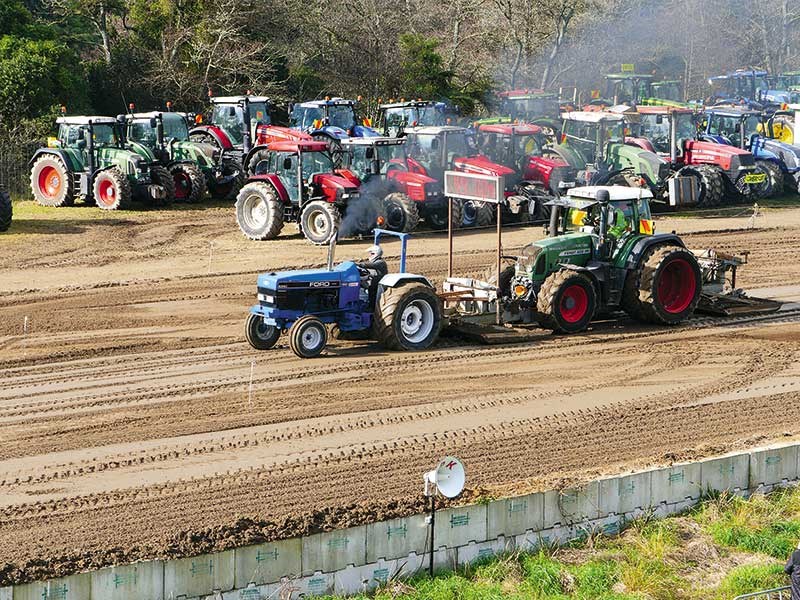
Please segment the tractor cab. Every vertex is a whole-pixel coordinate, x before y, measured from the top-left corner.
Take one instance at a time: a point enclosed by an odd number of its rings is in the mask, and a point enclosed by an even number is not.
[[[513,120],[518,120],[537,124],[541,119],[558,121],[560,114],[560,103],[558,94],[536,89],[517,89],[498,92],[497,96],[499,101],[499,113]]]
[[[327,191],[325,176],[334,173],[333,159],[325,142],[312,141],[310,142],[278,142],[270,145],[269,150],[255,167],[256,175],[267,173],[277,174],[292,204],[300,204],[302,199],[312,196],[317,192]],[[318,186],[321,190],[311,190]],[[337,189],[333,189],[334,197]]]
[[[673,163],[677,157],[682,156],[686,142],[696,138],[697,132],[695,114],[691,109],[687,109],[664,106],[640,106],[637,111],[638,117],[636,128],[636,135],[649,141],[654,151],[662,156],[671,158]]]
[[[742,101],[754,108],[761,108],[760,102],[769,89],[768,74],[765,70],[739,69],[730,73],[709,78],[708,82],[712,89],[710,104],[733,101],[738,102]]]
[[[350,137],[373,137],[379,135],[377,131],[371,128],[371,122],[368,118],[359,122],[356,115],[356,102],[352,100],[326,97],[326,99],[297,103],[290,106],[289,122],[290,128],[308,133],[317,139],[334,140],[341,140]]]
[[[577,169],[581,169],[588,165],[595,165],[603,162],[608,158],[610,147],[615,144],[623,144],[626,136],[626,124],[624,115],[602,111],[593,112],[577,111],[564,114],[560,147],[567,150],[568,162]]]
[[[643,98],[651,97],[651,83],[654,76],[647,74],[625,73],[605,74],[606,87],[604,96],[612,105],[623,104],[638,104]]]
[[[708,109],[703,113],[703,137],[710,141],[726,144],[745,149],[749,147],[752,136],[759,135],[762,129],[761,112],[740,107],[739,106]]]
[[[91,145],[94,149],[111,148],[122,148],[123,140],[117,120],[111,117],[94,117],[70,116],[57,119],[58,129],[57,137],[53,146],[55,147],[76,149],[84,154]]]
[[[683,95],[682,82],[678,80],[663,80],[665,81],[651,82],[650,85],[650,97],[654,99],[669,101],[678,103],[683,102]]]
[[[421,100],[394,102],[380,105],[379,128],[383,135],[391,137],[400,137],[404,135],[405,129],[410,127],[439,126],[450,124],[460,113],[459,107],[443,102],[426,101]]]
[[[160,148],[165,144],[177,142],[185,142],[189,140],[189,130],[186,117],[179,113],[173,112],[161,112],[155,111],[146,113],[135,113],[126,115],[127,133],[127,138],[142,144],[152,149]]]
[[[381,138],[351,138],[342,142],[343,157],[342,166],[353,172],[361,182],[365,183],[375,177],[385,178],[393,171],[408,172],[407,158],[405,150],[405,140],[401,138],[379,137]]]
[[[205,124],[201,115],[196,116],[196,126],[189,131],[192,141],[205,142],[216,146],[223,151],[235,149],[245,154],[249,152],[257,135],[257,130],[260,125],[271,125],[270,111],[275,107],[269,98],[261,96],[246,95],[244,96],[210,97],[211,111],[209,122]]]
[[[410,128],[406,131],[408,148],[408,154],[417,160],[428,174],[436,179],[443,180],[444,171],[456,167],[456,162],[460,159],[467,160],[471,157],[479,157],[479,153],[474,136],[466,128],[453,126],[442,126],[440,127],[428,127]]]

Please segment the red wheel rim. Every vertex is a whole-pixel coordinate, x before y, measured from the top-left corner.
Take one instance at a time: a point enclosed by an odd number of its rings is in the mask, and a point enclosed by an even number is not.
[[[175,171],[173,177],[175,184],[175,195],[176,199],[185,199],[190,196],[191,184],[191,180],[185,172],[181,171]]]
[[[581,285],[573,284],[566,288],[561,296],[560,305],[560,312],[563,320],[570,323],[575,323],[584,318],[588,310],[589,301],[587,292]]]
[[[679,258],[671,261],[662,268],[659,278],[657,288],[658,301],[666,312],[673,314],[681,313],[690,305],[695,295],[697,284],[693,268],[686,259]]]
[[[40,172],[38,178],[38,186],[40,193],[49,198],[53,198],[59,195],[63,183],[60,174],[56,168],[52,166],[45,166]]]
[[[117,191],[113,181],[106,179],[102,179],[98,186],[98,198],[101,203],[107,206],[111,206],[115,203],[117,196]]]

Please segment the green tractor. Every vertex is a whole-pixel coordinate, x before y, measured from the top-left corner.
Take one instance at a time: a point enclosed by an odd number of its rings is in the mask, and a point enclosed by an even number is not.
[[[625,143],[627,131],[625,117],[621,114],[603,111],[576,111],[562,114],[563,122],[560,143],[547,148],[549,153],[556,155],[578,171],[578,182],[583,185],[599,185],[616,184],[645,187],[658,196],[663,196],[666,191],[666,182],[672,173],[668,162],[653,152]]]
[[[506,323],[538,323],[541,327],[563,333],[573,333],[585,330],[596,315],[623,310],[638,321],[675,326],[692,315],[700,300],[703,286],[703,273],[697,258],[675,233],[654,235],[649,203],[652,196],[647,190],[617,186],[572,188],[566,196],[552,200],[549,237],[525,246],[513,265],[501,271],[495,283],[479,283],[466,279],[447,279],[444,285],[445,295],[461,314],[475,314],[475,299],[482,289],[488,304],[494,304],[499,298],[501,319]]]
[[[174,181],[175,199],[182,202],[195,203],[203,200],[207,187],[207,180],[219,185],[223,182],[224,175],[220,166],[220,151],[212,144],[190,141],[188,124],[186,116],[180,113],[155,111],[146,113],[132,113],[125,115],[127,140],[133,147],[138,149],[142,155],[146,153],[154,155],[161,165],[169,171]]]
[[[173,178],[168,171],[156,163],[152,152],[145,158],[124,142],[120,123],[116,118],[99,116],[65,116],[56,120],[59,127],[57,137],[49,140],[48,147],[37,149],[30,162],[31,170],[30,183],[34,198],[42,206],[64,206],[73,204],[76,197],[95,202],[100,209],[109,210],[128,208],[133,198],[147,199],[155,203],[163,203],[174,190]]]
[[[8,192],[1,188],[0,189],[0,232],[7,231],[10,227],[13,214],[12,204],[10,196]]]

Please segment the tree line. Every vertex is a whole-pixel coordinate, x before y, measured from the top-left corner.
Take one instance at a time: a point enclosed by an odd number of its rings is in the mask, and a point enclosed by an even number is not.
[[[687,98],[704,97],[707,77],[741,66],[764,66],[775,72],[799,68],[800,4],[794,0],[763,0],[755,4],[729,0],[456,0],[445,3],[434,0],[109,0],[4,0],[0,5],[0,144],[11,143],[17,135],[43,135],[62,103],[73,113],[118,114],[132,101],[143,111],[162,106],[170,99],[179,110],[203,110],[208,94],[241,94],[249,90],[272,97],[278,104],[328,95],[363,96],[368,108],[382,98],[450,99],[468,113],[483,113],[495,89],[577,86],[585,90],[599,85],[603,72],[618,70],[620,63],[634,63],[637,70],[684,79]]]

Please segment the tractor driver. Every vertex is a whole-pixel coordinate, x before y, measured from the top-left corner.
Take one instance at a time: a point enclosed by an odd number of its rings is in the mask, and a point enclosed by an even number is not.
[[[367,254],[368,260],[356,263],[361,276],[360,287],[368,292],[370,307],[374,304],[377,293],[377,288],[380,281],[384,276],[388,274],[388,266],[383,256],[383,252],[380,245],[372,245],[367,250]]]

